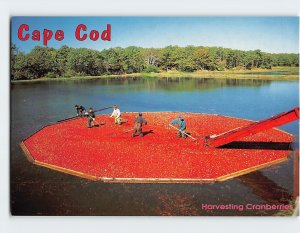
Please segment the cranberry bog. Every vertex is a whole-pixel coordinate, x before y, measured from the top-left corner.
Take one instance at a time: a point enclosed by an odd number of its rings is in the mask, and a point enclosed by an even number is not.
[[[205,146],[205,137],[209,135],[220,134],[235,128],[246,126],[254,122],[249,120],[211,114],[166,112],[147,112],[142,115],[148,121],[148,125],[143,126],[144,137],[131,137],[135,118],[138,113],[123,113],[121,117],[127,121],[121,125],[114,124],[114,120],[107,115],[98,115],[95,120],[100,124],[96,127],[87,128],[87,119],[83,117],[45,126],[21,142],[21,147],[28,159],[32,163],[72,175],[96,181],[109,182],[148,183],[210,183],[223,181],[267,167],[287,160],[292,151],[291,146],[293,139],[292,135],[275,128],[269,129],[217,148]],[[180,115],[187,121],[187,133],[197,140],[177,138],[175,129],[169,126],[169,122]]]

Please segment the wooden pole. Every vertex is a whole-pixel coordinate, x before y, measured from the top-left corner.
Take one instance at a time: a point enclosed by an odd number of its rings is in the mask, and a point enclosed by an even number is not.
[[[94,124],[95,122],[98,126],[102,125],[100,123],[95,120],[94,119]]]
[[[57,121],[57,123],[58,123],[71,120],[76,119],[84,116],[78,115],[80,116],[75,116],[71,117],[61,120]]]
[[[135,129],[132,129],[124,131],[124,133],[130,132],[134,130]]]
[[[102,111],[108,109],[113,108],[114,107],[106,107],[104,108],[93,111],[96,112]]]
[[[56,122],[58,123],[71,120],[82,117],[87,116],[84,114],[82,115],[81,115],[70,117],[65,119],[59,120]],[[113,107],[107,107],[93,111],[96,112],[97,112],[112,108]]]
[[[198,140],[197,139],[184,132],[170,124],[168,125],[170,126],[177,130],[181,132],[192,139],[194,141]]]

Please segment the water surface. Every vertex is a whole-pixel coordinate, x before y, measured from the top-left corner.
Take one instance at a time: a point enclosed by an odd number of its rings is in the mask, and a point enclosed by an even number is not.
[[[293,191],[293,156],[286,162],[221,183],[209,184],[107,184],[90,181],[34,165],[27,161],[18,144],[26,137],[46,124],[75,115],[74,105],[79,104],[96,109],[116,104],[120,106],[121,111],[171,111],[211,113],[256,120],[260,120],[291,109],[298,106],[299,87],[297,82],[252,80],[176,78],[116,78],[112,79],[77,80],[71,81],[46,81],[31,83],[16,83],[11,85],[11,212],[15,215],[267,215],[274,214],[274,211],[250,210],[219,210],[207,211],[202,208],[202,204],[230,204],[245,205],[249,203],[258,204],[286,204],[292,199]],[[285,125],[280,128],[294,135],[297,141],[293,147],[298,148],[298,121]],[[109,109],[102,113],[110,113]]]

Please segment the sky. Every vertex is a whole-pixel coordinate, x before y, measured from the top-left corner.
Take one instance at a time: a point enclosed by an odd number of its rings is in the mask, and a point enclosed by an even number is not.
[[[64,45],[75,48],[89,48],[102,51],[101,50],[114,47],[119,47],[138,46],[146,48],[162,48],[171,45],[185,46],[189,45],[200,46],[213,46],[243,50],[252,50],[259,49],[265,52],[276,53],[299,53],[299,17],[11,17],[11,41],[18,47],[20,51],[28,53],[35,46],[44,46],[42,41],[34,41],[30,39],[26,41],[21,41],[18,37],[18,29],[22,23],[29,26],[29,35],[35,30],[40,30],[42,35],[43,29],[57,30],[63,30],[65,35],[63,41],[57,41],[53,38],[48,43],[48,47],[59,48]],[[106,29],[107,24],[111,24],[111,41],[105,41],[101,40],[93,41],[88,38],[84,41],[78,41],[75,37],[75,29],[80,24],[86,24],[88,34],[92,29],[101,32]]]

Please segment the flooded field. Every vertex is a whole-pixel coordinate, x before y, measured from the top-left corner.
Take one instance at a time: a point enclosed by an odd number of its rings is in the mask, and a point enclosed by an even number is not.
[[[296,107],[299,101],[299,83],[290,81],[242,80],[179,78],[113,78],[107,79],[68,81],[56,81],[28,83],[15,83],[11,85],[11,127],[10,188],[11,214],[16,215],[167,215],[269,215],[278,214],[279,210],[250,209],[245,207],[249,204],[260,206],[267,204],[283,205],[291,203],[294,191],[293,172],[293,156],[286,162],[220,183],[206,184],[113,184],[95,182],[76,177],[31,164],[24,155],[19,145],[22,140],[46,124],[75,115],[74,104],[80,104],[86,107],[99,108],[118,104],[121,111],[146,112],[173,111],[218,114],[252,120],[261,120]],[[299,122],[292,122],[279,128],[295,136],[294,151],[299,147]],[[237,206],[225,210],[205,208],[209,205],[220,205]],[[109,109],[102,113],[110,113]]]

